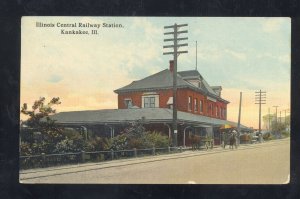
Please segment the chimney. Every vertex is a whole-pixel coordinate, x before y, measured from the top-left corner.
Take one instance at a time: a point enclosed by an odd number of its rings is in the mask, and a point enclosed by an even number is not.
[[[169,64],[169,69],[172,73],[174,69],[174,60],[170,60],[169,62],[170,66]]]

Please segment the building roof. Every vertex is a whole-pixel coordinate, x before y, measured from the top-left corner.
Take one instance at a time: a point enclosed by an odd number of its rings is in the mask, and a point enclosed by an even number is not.
[[[165,89],[166,89],[174,87],[173,86],[173,74],[167,69],[164,70],[137,81],[134,81],[128,85],[118,89],[113,92],[119,93],[124,92],[143,90]],[[182,79],[180,75],[177,75],[177,84],[178,88],[183,87],[188,87],[192,85],[186,81]]]
[[[166,69],[164,70],[137,81],[134,81],[128,85],[123,87],[116,90],[114,90],[114,92],[119,94],[120,93],[136,91],[152,91],[162,89],[169,89],[173,88],[173,74],[170,70]],[[226,103],[230,103],[217,95],[197,70],[190,70],[188,71],[182,71],[178,72],[177,79],[177,88],[189,88],[198,91],[211,97],[217,98],[217,99]],[[185,80],[189,79],[193,79],[194,78],[199,78],[203,84],[203,86],[199,88]]]
[[[215,97],[217,96],[217,95],[212,88],[201,75],[198,70],[190,70],[188,71],[182,71],[178,72],[181,77],[186,80],[191,79],[199,78],[203,84],[203,87],[202,88],[207,92]]]
[[[198,78],[203,79],[203,78],[199,72],[197,71],[199,70],[189,70],[187,71],[179,71],[178,74],[185,79],[196,78]]]
[[[81,111],[61,112],[51,116],[51,120],[52,119],[56,120],[56,123],[61,124],[68,125],[82,125],[93,124],[91,125],[100,124],[122,124],[135,121],[143,118],[147,121],[151,123],[160,123],[167,122],[171,123],[173,116],[173,110],[165,108],[140,108],[138,109],[115,109],[93,110]],[[212,118],[200,115],[179,111],[177,112],[178,122],[181,123],[186,123],[198,125],[203,125],[218,126],[228,124],[232,126],[237,126],[237,123],[229,121]],[[248,127],[241,125],[241,128],[247,129]]]

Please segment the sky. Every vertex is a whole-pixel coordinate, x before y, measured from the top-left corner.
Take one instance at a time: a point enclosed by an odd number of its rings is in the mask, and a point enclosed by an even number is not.
[[[196,40],[197,42],[197,69],[211,86],[222,86],[222,97],[230,102],[228,106],[228,120],[237,122],[240,93],[242,91],[242,102],[241,123],[250,127],[258,128],[259,115],[258,106],[255,102],[255,91],[266,91],[266,104],[262,105],[262,115],[275,113],[274,106],[278,106],[278,113],[283,115],[285,110],[290,108],[291,46],[291,27],[290,18],[277,18],[185,17],[23,17],[21,27],[21,95],[20,104],[27,103],[31,106],[40,97],[45,97],[48,101],[55,97],[60,97],[62,103],[56,107],[57,112],[66,111],[108,109],[117,108],[117,95],[112,91],[130,83],[168,68],[172,55],[163,55],[167,50],[163,49],[163,45],[171,45],[163,40],[171,37],[163,33],[171,30],[163,27],[175,24],[188,24],[187,28],[182,26],[181,30],[188,30],[187,34],[179,35],[187,38],[188,47],[183,47],[179,50],[188,50],[188,54],[181,54],[178,58],[178,71],[195,69],[196,63]],[[78,30],[89,31],[88,35],[78,35],[62,34],[62,30]],[[99,28],[86,28],[78,27],[79,23],[102,24]],[[47,24],[54,24],[54,27],[36,27],[36,22]],[[102,27],[103,23],[110,24],[121,24],[121,27]],[[73,24],[76,23],[77,27],[57,27],[63,24]],[[98,34],[91,34],[91,30],[97,30]],[[21,114],[21,119],[26,118]]]

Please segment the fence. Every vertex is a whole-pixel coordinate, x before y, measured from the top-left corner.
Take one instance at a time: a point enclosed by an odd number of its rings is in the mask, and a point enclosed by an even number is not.
[[[20,169],[42,168],[47,167],[65,165],[72,164],[76,164],[88,162],[97,162],[128,158],[141,157],[147,156],[164,154],[179,153],[185,150],[189,150],[189,148],[184,149],[180,147],[154,148],[155,147],[151,148],[143,149],[121,150],[116,151],[112,150],[108,151],[103,151],[87,152],[83,151],[75,153],[53,154],[46,154],[26,156],[20,156]]]

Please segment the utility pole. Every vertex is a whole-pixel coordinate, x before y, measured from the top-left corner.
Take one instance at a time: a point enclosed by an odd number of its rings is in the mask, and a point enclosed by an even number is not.
[[[277,108],[280,106],[272,106],[276,108],[276,119],[275,117],[276,121],[276,125],[277,123]]]
[[[289,109],[286,109],[284,110],[285,114],[285,126],[287,124],[286,121],[286,111],[289,111]]]
[[[269,106],[268,111],[269,121],[268,130],[270,130],[270,108]]]
[[[281,124],[281,112],[280,110],[280,115],[279,120]]]
[[[170,52],[164,52],[163,55],[167,55],[172,54],[173,56],[174,63],[173,76],[173,144],[176,148],[177,146],[177,97],[177,59],[179,55],[184,53],[188,53],[188,51],[179,51],[178,49],[179,47],[188,46],[188,43],[180,44],[179,45],[179,41],[185,40],[189,39],[187,37],[183,38],[178,38],[178,35],[189,32],[187,30],[183,31],[179,31],[179,28],[182,27],[188,26],[188,24],[181,24],[179,25],[175,23],[174,25],[168,26],[164,26],[164,29],[173,29],[173,31],[171,32],[165,32],[164,35],[173,35],[173,38],[165,39],[164,38],[164,42],[167,42],[172,41],[174,45],[166,45],[162,47],[165,48],[171,48],[174,50]]]
[[[256,91],[255,94],[255,104],[259,104],[259,133],[261,133],[261,104],[266,104],[266,93],[267,92],[263,91],[259,90],[261,91]]]
[[[242,97],[242,92],[240,92],[240,97],[239,108],[238,123],[237,129],[238,131],[238,146],[240,143],[240,125],[241,115],[241,111]]]

